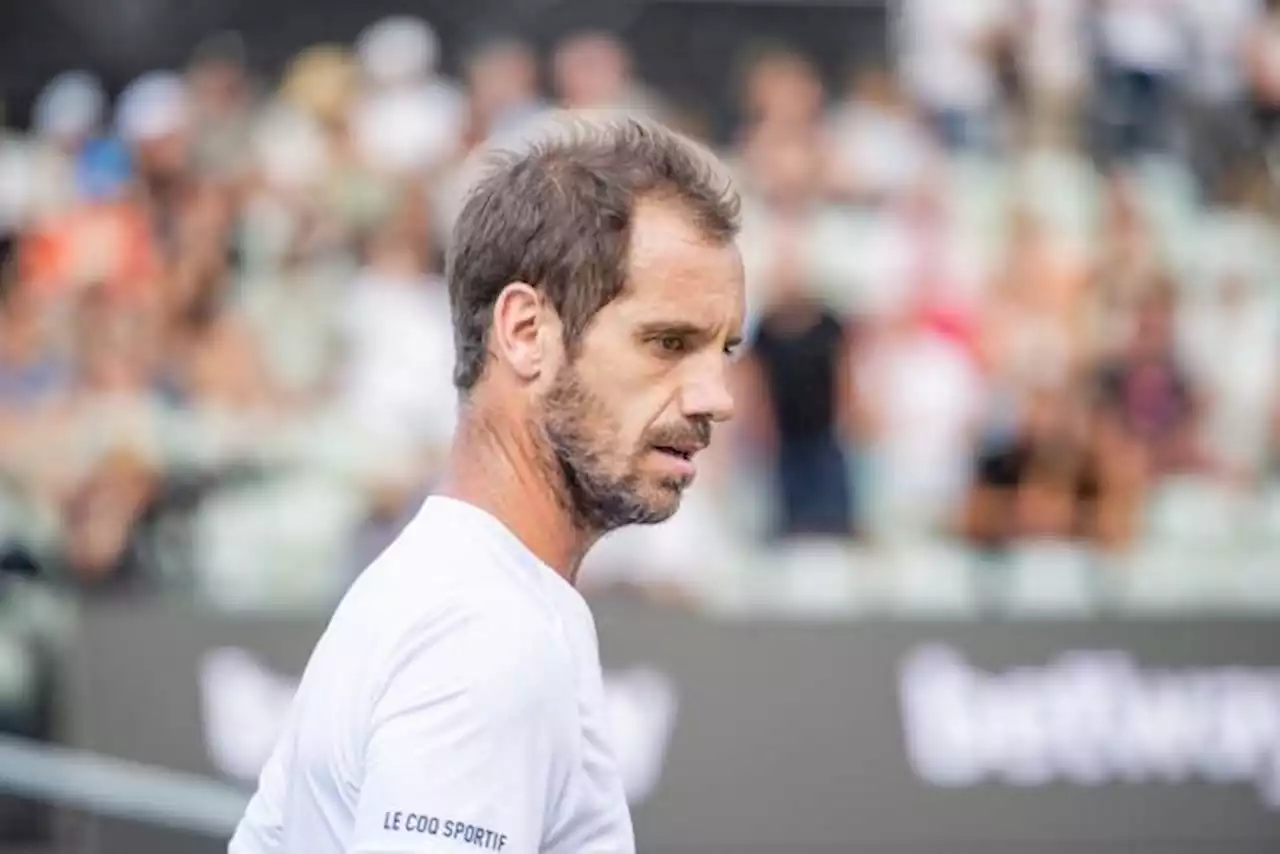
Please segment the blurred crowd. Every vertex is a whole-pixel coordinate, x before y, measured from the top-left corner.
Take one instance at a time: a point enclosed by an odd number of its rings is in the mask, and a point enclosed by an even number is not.
[[[690,578],[766,543],[820,540],[873,550],[911,542],[965,543],[972,553],[998,555],[1027,544],[1107,556],[1129,554],[1153,542],[1280,543],[1280,360],[1275,174],[1280,161],[1280,4],[1271,0],[904,0],[891,4],[888,62],[851,63],[834,86],[803,53],[784,45],[744,46],[732,138],[713,140],[740,176],[750,308],[748,349],[735,368],[740,412],[679,514],[663,527],[622,531],[603,541],[585,578],[690,595]],[[236,35],[211,36],[180,71],[148,72],[110,100],[91,71],[66,71],[39,94],[29,127],[0,131],[0,543],[5,561],[91,592],[188,587],[220,605],[331,600],[430,490],[453,426],[452,334],[441,266],[451,222],[482,147],[514,141],[549,109],[608,109],[647,114],[698,136],[706,123],[639,80],[624,39],[604,32],[570,33],[544,58],[517,37],[498,36],[467,46],[456,80],[439,73],[441,47],[429,23],[400,16],[372,23],[352,45],[313,45],[271,81],[252,72]]]

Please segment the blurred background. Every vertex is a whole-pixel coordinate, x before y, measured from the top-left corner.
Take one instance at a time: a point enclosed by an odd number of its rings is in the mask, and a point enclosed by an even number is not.
[[[254,780],[310,648],[338,597],[430,493],[453,428],[452,337],[442,267],[450,227],[482,147],[515,141],[548,109],[604,108],[655,117],[714,146],[734,167],[743,194],[750,342],[735,369],[739,413],[672,522],[610,535],[591,556],[580,583],[597,610],[612,709],[642,852],[1280,852],[1280,242],[1280,2],[1261,0],[331,0],[10,0],[0,3],[0,598],[0,794],[0,852],[217,852]]]

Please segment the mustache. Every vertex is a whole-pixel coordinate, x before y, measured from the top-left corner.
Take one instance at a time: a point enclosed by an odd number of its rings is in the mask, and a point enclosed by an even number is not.
[[[645,440],[652,446],[675,446],[696,445],[701,448],[705,448],[710,443],[712,432],[712,423],[708,420],[700,419],[677,425],[667,425],[655,428],[645,435]]]

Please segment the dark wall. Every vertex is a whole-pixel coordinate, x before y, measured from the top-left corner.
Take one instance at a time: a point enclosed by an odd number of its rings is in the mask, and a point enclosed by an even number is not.
[[[848,66],[884,53],[885,11],[883,2],[722,2],[715,0],[359,0],[80,0],[0,1],[0,91],[12,122],[24,124],[32,98],[52,75],[70,68],[87,67],[101,74],[113,92],[147,69],[180,67],[202,36],[221,30],[237,30],[245,35],[252,65],[263,74],[275,74],[293,53],[305,45],[328,40],[351,41],[365,25],[389,13],[412,12],[430,21],[442,38],[445,68],[454,69],[467,43],[494,31],[520,33],[545,50],[565,32],[594,26],[619,32],[635,46],[640,72],[684,108],[705,114],[721,134],[732,119],[732,71],[737,55],[752,42],[767,40],[789,42],[811,53],[834,82]]]
[[[1271,622],[1134,620],[1109,622],[925,623],[724,622],[599,602],[595,608],[607,678],[640,670],[669,681],[676,702],[669,739],[657,748],[657,781],[633,809],[640,850],[665,854],[823,852],[861,854],[1157,854],[1259,854],[1280,848],[1280,636]],[[209,650],[235,648],[286,680],[297,677],[322,626],[321,619],[217,616],[175,607],[91,608],[68,668],[69,741],[83,748],[190,772],[217,775],[201,699],[230,693],[199,678]],[[110,820],[99,828],[105,851],[214,853],[219,844]],[[974,779],[943,784],[932,774],[963,770],[964,761],[921,771],[919,739],[944,735],[939,723],[965,744],[986,770]],[[962,663],[969,677],[938,665],[938,649]],[[632,720],[661,718],[657,705],[634,706]]]

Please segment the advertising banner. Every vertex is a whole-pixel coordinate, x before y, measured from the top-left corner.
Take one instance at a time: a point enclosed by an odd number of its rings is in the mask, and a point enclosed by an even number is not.
[[[596,606],[614,732],[642,852],[911,852],[915,854],[1114,852],[1248,854],[1280,851],[1280,635],[1273,623],[1227,620],[961,623],[721,621],[615,603]],[[104,606],[91,610],[66,674],[67,736],[78,747],[252,786],[323,621],[309,617],[218,615],[177,606]],[[213,852],[223,845],[112,822],[100,832],[119,836],[102,850]]]

